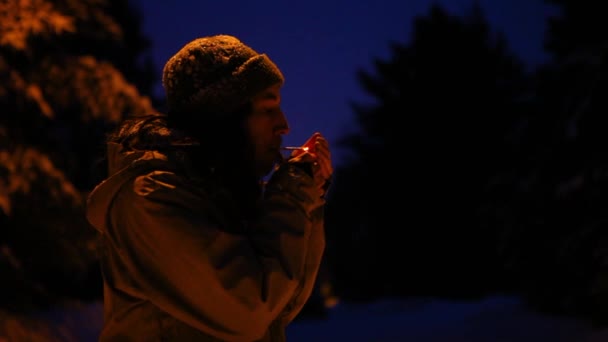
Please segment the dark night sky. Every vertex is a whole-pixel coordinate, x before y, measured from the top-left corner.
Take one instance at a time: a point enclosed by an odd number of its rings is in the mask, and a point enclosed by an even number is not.
[[[354,77],[358,67],[371,71],[372,59],[389,57],[389,41],[407,42],[410,36],[413,16],[427,14],[433,1],[425,0],[370,0],[348,1],[343,0],[275,1],[254,2],[240,1],[185,1],[138,0],[144,20],[144,32],[153,42],[152,53],[160,75],[165,61],[191,39],[212,34],[233,34],[262,54],[267,53],[283,71],[286,81],[283,91],[283,107],[292,129],[284,141],[289,145],[300,145],[315,129],[325,134],[331,143],[336,141],[343,133],[353,129],[352,113],[349,103],[368,100]],[[512,50],[530,64],[543,61],[542,42],[547,14],[556,12],[539,0],[479,0],[481,5],[494,30],[504,31]],[[466,0],[447,0],[436,2],[451,13],[459,15],[469,10],[473,2]],[[339,150],[333,148],[334,161],[337,166],[343,157]],[[159,84],[158,91],[163,91]]]

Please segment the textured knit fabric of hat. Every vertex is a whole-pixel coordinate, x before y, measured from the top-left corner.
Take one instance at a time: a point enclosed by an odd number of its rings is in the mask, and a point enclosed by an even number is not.
[[[229,35],[217,35],[195,39],[188,43],[167,61],[164,67],[162,81],[166,94],[167,105],[170,113],[221,114],[233,110],[247,101],[256,93],[272,85],[284,82],[283,75],[276,65],[264,54],[259,54],[237,38]]]

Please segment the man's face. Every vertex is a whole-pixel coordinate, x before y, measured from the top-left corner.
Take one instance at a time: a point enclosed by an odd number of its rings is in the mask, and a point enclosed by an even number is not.
[[[281,110],[280,105],[280,85],[275,85],[265,89],[253,97],[252,102],[252,113],[247,120],[247,129],[253,145],[256,174],[260,177],[266,176],[272,170],[275,163],[281,156],[280,149],[282,142],[282,135],[289,133],[289,127],[285,116]]]

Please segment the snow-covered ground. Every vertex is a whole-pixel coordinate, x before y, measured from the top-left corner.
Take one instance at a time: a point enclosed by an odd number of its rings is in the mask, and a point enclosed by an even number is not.
[[[366,304],[356,304],[340,303],[330,310],[328,318],[321,320],[297,320],[287,329],[287,342],[322,342],[326,341],[365,342],[530,342],[608,342],[608,329],[594,331],[584,322],[574,319],[547,316],[528,311],[516,298],[500,297],[488,297],[487,299],[471,302],[422,299],[394,300],[381,300]],[[55,313],[46,315],[62,332],[71,331],[71,338],[66,337],[65,341],[95,342],[101,320],[102,305],[97,303],[86,307],[75,308],[73,312],[66,314]]]
[[[331,311],[328,320],[298,322],[288,328],[288,342],[312,341],[316,342],[331,341],[366,342],[440,342],[579,342],[608,342],[608,329],[595,331],[587,324],[579,320],[548,316],[530,312],[516,298],[500,297],[490,297],[486,299],[473,302],[465,302],[438,300],[383,300],[364,305],[339,304]]]

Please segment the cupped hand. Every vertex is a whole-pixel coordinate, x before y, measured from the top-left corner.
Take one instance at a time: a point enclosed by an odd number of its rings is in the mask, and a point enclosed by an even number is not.
[[[333,168],[331,160],[331,154],[329,144],[326,138],[320,132],[316,132],[301,146],[305,149],[293,151],[289,162],[298,163],[310,163],[312,166],[313,177],[321,192],[321,196],[324,195],[331,180],[333,173]]]

